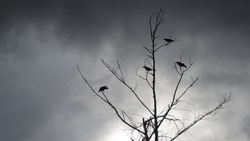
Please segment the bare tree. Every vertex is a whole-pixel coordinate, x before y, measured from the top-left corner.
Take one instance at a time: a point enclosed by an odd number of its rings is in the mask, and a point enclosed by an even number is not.
[[[218,105],[214,108],[202,114],[195,115],[192,121],[185,125],[185,120],[177,117],[172,111],[177,109],[177,105],[184,101],[182,99],[184,95],[186,95],[189,89],[197,82],[198,78],[191,78],[190,84],[183,90],[185,91],[180,92],[181,83],[186,72],[191,68],[193,64],[190,59],[187,65],[182,62],[182,56],[180,56],[180,60],[175,62],[175,67],[176,72],[179,76],[178,81],[175,87],[169,104],[167,104],[165,108],[159,109],[157,98],[156,85],[157,82],[156,77],[156,69],[158,68],[156,65],[156,55],[158,51],[162,48],[172,44],[175,40],[168,38],[164,38],[165,42],[164,44],[159,45],[155,42],[161,37],[157,34],[160,26],[164,23],[164,12],[161,8],[157,13],[153,13],[149,18],[149,30],[151,43],[150,47],[142,46],[148,52],[145,62],[144,66],[141,68],[145,69],[145,76],[138,73],[138,69],[137,67],[136,75],[140,78],[145,81],[152,92],[152,99],[153,107],[149,107],[140,97],[140,96],[136,90],[136,87],[132,87],[125,80],[122,68],[120,63],[117,59],[117,67],[113,67],[111,66],[103,60],[101,60],[105,66],[121,83],[127,87],[129,91],[133,94],[138,101],[146,110],[150,116],[149,117],[141,116],[143,117],[140,122],[134,122],[133,117],[123,110],[119,110],[114,104],[110,102],[109,98],[106,96],[105,91],[109,87],[105,86],[101,86],[98,93],[91,85],[85,77],[81,72],[77,64],[77,68],[82,78],[86,83],[92,91],[92,92],[113,109],[117,117],[130,128],[134,132],[140,135],[138,138],[131,137],[132,141],[139,140],[146,141],[155,140],[153,141],[167,140],[172,141],[176,140],[179,136],[186,132],[192,127],[200,121],[204,119],[210,115],[211,116],[215,115],[218,110],[223,109],[225,104],[231,100],[231,95],[223,95],[219,101]],[[170,131],[163,131],[161,127],[162,127],[164,122],[174,125],[175,129],[169,129],[175,134],[171,135],[166,134]],[[190,109],[182,109],[184,110],[191,111]]]

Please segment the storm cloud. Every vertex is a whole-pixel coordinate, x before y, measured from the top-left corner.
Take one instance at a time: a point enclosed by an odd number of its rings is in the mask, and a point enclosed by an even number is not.
[[[250,38],[250,2],[245,0],[212,0],[191,0],[187,1],[181,0],[139,0],[135,1],[101,0],[86,1],[82,0],[25,0],[21,1],[15,0],[1,0],[0,5],[0,112],[0,139],[6,141],[69,141],[89,140],[94,141],[120,141],[130,140],[129,134],[123,129],[128,129],[117,118],[110,107],[94,96],[81,78],[76,68],[77,63],[96,90],[102,85],[109,85],[110,99],[121,108],[138,112],[142,111],[137,106],[134,99],[127,95],[127,91],[107,70],[100,60],[102,58],[114,66],[117,58],[121,63],[127,78],[131,85],[140,84],[135,75],[136,68],[143,65],[146,53],[142,46],[150,46],[148,23],[149,16],[161,8],[165,11],[165,22],[159,30],[160,38],[159,43],[163,43],[162,38],[170,36],[178,40],[157,54],[159,73],[159,92],[163,91],[167,84],[170,93],[172,86],[176,85],[177,77],[173,68],[175,61],[179,59],[182,53],[184,63],[191,57],[194,64],[184,81],[188,81],[190,76],[199,77],[199,80],[186,99],[196,104],[199,110],[204,111],[217,105],[217,99],[221,94],[232,93],[233,99],[230,103],[228,108],[219,112],[214,121],[204,121],[196,126],[189,132],[193,135],[185,134],[183,140],[211,140],[230,141],[239,140],[246,141],[250,140],[249,102],[250,66]],[[120,95],[116,93],[123,91]]]

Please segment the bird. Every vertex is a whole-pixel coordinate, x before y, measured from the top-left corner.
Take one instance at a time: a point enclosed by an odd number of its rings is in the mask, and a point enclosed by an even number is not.
[[[143,68],[147,71],[152,71],[152,69],[146,66],[141,67]]]
[[[177,63],[180,67],[184,67],[187,68],[187,67],[184,63],[180,62],[176,62],[176,65]]]
[[[102,92],[106,89],[108,89],[108,87],[107,86],[104,86],[100,87],[100,88],[98,92]]]
[[[174,42],[175,40],[168,38],[164,38],[164,40],[168,43]]]

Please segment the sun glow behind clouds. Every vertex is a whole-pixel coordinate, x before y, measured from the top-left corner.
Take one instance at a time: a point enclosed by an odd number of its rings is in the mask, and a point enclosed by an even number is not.
[[[108,135],[106,137],[104,140],[107,141],[130,141],[130,138],[127,134],[127,132],[120,129],[114,129],[116,130],[112,132]]]

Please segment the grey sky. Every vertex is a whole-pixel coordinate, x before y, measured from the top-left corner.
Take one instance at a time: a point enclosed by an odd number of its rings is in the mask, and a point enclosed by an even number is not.
[[[189,102],[194,102],[198,109],[203,112],[216,105],[219,95],[232,92],[233,100],[230,107],[221,111],[213,121],[204,121],[193,128],[189,133],[183,136],[183,140],[204,141],[216,140],[225,141],[233,141],[237,140],[246,141],[250,140],[250,114],[249,110],[250,90],[249,86],[250,82],[250,25],[250,2],[246,0],[188,0],[141,0],[133,1],[109,0],[105,1],[97,0],[90,1],[78,0],[38,0],[34,1],[0,0],[0,112],[0,138],[4,141],[86,141],[130,141],[126,126],[118,120],[112,110],[99,99],[93,95],[81,78],[75,66],[79,63],[81,70],[97,90],[101,85],[109,85],[110,98],[122,109],[143,113],[124,87],[109,73],[99,59],[104,59],[112,65],[115,65],[116,59],[120,60],[127,78],[131,85],[142,82],[135,75],[136,68],[143,65],[146,53],[142,46],[149,46],[148,16],[162,8],[165,12],[165,22],[159,30],[160,38],[169,37],[175,38],[179,40],[166,48],[162,48],[158,55],[159,93],[166,91],[171,94],[178,78],[173,69],[174,63],[182,53],[184,62],[188,62],[189,56],[195,64],[185,78],[188,82],[190,76],[199,77],[199,80],[186,98]],[[137,90],[144,89],[143,84]],[[119,139],[113,135],[120,135]],[[146,95],[144,100],[148,100]]]

